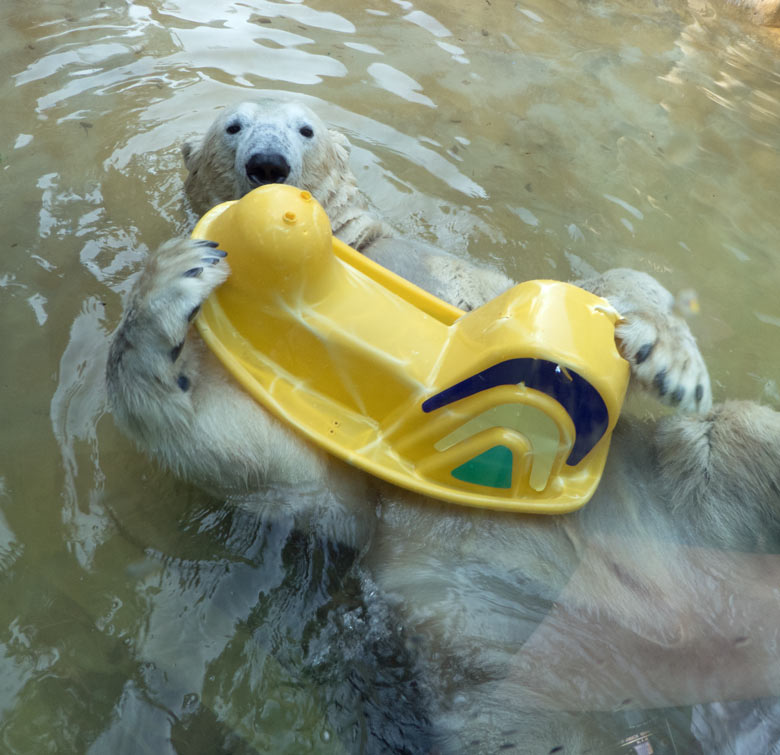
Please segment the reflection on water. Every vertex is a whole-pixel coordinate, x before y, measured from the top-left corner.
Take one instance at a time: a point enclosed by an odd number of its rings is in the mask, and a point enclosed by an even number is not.
[[[335,552],[315,565],[317,549],[281,525],[260,523],[157,472],[119,437],[105,413],[102,373],[108,335],[118,319],[122,294],[150,248],[189,227],[181,202],[180,143],[209,124],[216,107],[263,91],[282,90],[300,95],[353,140],[353,167],[374,204],[396,227],[455,251],[494,261],[516,278],[573,276],[622,264],[651,272],[671,289],[696,288],[703,312],[693,323],[721,398],[731,394],[779,405],[778,364],[780,256],[776,250],[780,80],[776,38],[710,6],[620,0],[507,3],[380,2],[361,8],[346,0],[328,3],[191,1],[24,3],[14,0],[1,11],[3,124],[0,161],[5,253],[0,264],[3,435],[0,456],[0,570],[4,586],[0,640],[2,750],[9,752],[341,752],[360,740],[365,722],[344,713],[360,706],[332,693],[312,657],[334,627],[317,621],[320,607],[344,601],[352,567]],[[365,674],[391,675],[393,669],[363,670]]]

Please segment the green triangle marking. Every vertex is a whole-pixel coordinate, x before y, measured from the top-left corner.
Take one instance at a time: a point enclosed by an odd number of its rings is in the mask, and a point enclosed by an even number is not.
[[[497,445],[476,456],[454,469],[451,473],[456,479],[466,482],[490,487],[506,489],[510,488],[512,476],[512,451],[504,445]]]

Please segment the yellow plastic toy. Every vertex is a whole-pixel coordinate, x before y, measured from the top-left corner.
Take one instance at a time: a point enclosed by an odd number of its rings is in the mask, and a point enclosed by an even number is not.
[[[385,480],[438,499],[476,507],[536,513],[562,513],[576,509],[588,501],[597,487],[628,382],[628,366],[615,349],[614,328],[618,315],[606,301],[572,285],[540,280],[521,284],[468,314],[428,294],[334,238],[325,212],[309,193],[283,184],[257,188],[239,200],[218,205],[203,216],[193,232],[195,238],[212,240],[229,253],[230,277],[206,300],[196,321],[202,337],[228,369],[257,401],[333,454]]]

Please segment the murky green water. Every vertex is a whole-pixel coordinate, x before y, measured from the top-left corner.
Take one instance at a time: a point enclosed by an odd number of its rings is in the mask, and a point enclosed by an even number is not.
[[[696,288],[703,311],[692,324],[710,365],[717,398],[750,397],[779,407],[780,259],[777,237],[780,200],[780,40],[748,25],[734,13],[708,3],[551,0],[523,3],[378,0],[363,7],[347,0],[231,3],[207,1],[25,3],[9,0],[0,12],[2,118],[0,160],[3,254],[0,263],[1,414],[0,457],[0,750],[10,753],[143,752],[340,752],[350,746],[333,733],[333,703],[314,676],[300,672],[306,628],[296,623],[298,601],[311,613],[328,592],[330,560],[317,563],[315,544],[299,544],[282,523],[266,527],[159,472],[118,435],[105,411],[102,376],[108,336],[118,320],[127,281],[152,247],[188,228],[181,201],[183,139],[205,129],[218,106],[273,89],[299,94],[353,141],[354,170],[378,209],[399,229],[452,250],[494,260],[515,278],[571,278],[590,268],[629,266],[651,272],[672,289]]]

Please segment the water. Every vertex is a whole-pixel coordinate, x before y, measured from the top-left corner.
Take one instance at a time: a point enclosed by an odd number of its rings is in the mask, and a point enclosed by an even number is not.
[[[220,105],[268,91],[295,92],[353,140],[353,168],[377,209],[401,231],[494,262],[515,278],[568,277],[621,265],[648,271],[673,290],[695,288],[703,312],[691,323],[709,363],[717,397],[742,396],[780,407],[778,366],[780,255],[777,250],[780,101],[779,37],[743,23],[737,12],[716,3],[590,2],[387,2],[218,2],[195,1],[26,3],[8,0],[0,13],[2,119],[0,158],[4,251],[0,265],[1,410],[0,507],[0,739],[3,752],[168,752],[172,735],[180,752],[341,752],[361,733],[359,724],[339,719],[322,679],[310,671],[320,625],[295,622],[345,593],[337,552],[317,563],[317,543],[300,543],[283,523],[261,523],[160,473],[117,434],[106,411],[102,375],[109,334],[118,320],[129,277],[158,243],[188,229],[181,198],[180,142],[204,129]]]

